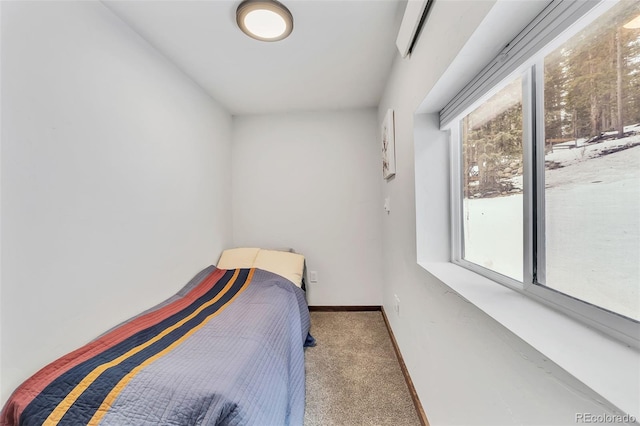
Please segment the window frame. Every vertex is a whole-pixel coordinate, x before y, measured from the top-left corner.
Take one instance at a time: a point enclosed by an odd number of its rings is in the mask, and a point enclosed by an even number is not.
[[[542,283],[546,282],[545,259],[545,185],[544,134],[545,130],[544,115],[544,59],[547,54],[565,42],[615,5],[618,1],[602,3],[577,18],[577,24],[563,30],[558,36],[535,51],[516,68],[483,92],[477,99],[452,118],[444,129],[450,131],[450,181],[451,187],[450,208],[452,213],[451,230],[451,262],[472,271],[548,306],[603,332],[634,348],[640,348],[640,322],[548,287]],[[463,208],[464,197],[463,190],[462,122],[463,118],[517,77],[522,77],[523,151],[523,283],[464,259]]]

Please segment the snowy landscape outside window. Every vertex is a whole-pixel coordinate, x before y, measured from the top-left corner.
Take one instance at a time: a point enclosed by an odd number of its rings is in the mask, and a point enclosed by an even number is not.
[[[451,122],[452,152],[453,211],[458,219],[452,225],[454,262],[581,318],[591,318],[618,336],[628,336],[638,345],[637,326],[640,321],[640,1],[622,0],[614,5],[604,4],[576,26],[562,29],[563,33],[547,46],[531,54],[502,82],[492,84],[479,101],[471,105]]]
[[[545,171],[544,176],[546,266],[542,284],[582,300],[636,320],[640,319],[640,120],[640,29],[627,24],[640,15],[640,2],[624,0],[544,58]]]
[[[467,260],[519,281],[523,279],[523,255],[522,224],[523,207],[522,192],[522,161],[523,157],[522,130],[522,79],[517,78],[462,119],[463,194],[462,220],[463,246],[463,258]]]

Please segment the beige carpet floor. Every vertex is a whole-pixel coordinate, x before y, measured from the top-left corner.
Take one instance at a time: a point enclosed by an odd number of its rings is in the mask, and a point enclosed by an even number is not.
[[[311,334],[317,339],[317,346],[305,349],[306,379],[306,397],[305,426],[356,426],[360,425],[391,426],[421,426],[382,316],[381,312],[311,312]]]

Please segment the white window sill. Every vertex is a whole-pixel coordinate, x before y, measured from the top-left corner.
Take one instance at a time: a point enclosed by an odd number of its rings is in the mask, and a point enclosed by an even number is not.
[[[473,272],[449,262],[419,262],[422,267],[455,291],[582,382],[627,414],[640,419],[640,352],[536,301]]]

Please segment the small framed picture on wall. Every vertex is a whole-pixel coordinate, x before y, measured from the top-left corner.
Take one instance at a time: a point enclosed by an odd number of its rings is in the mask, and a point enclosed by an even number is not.
[[[396,174],[395,157],[395,142],[394,119],[394,112],[392,109],[388,109],[381,127],[382,153],[383,178],[388,179]]]

